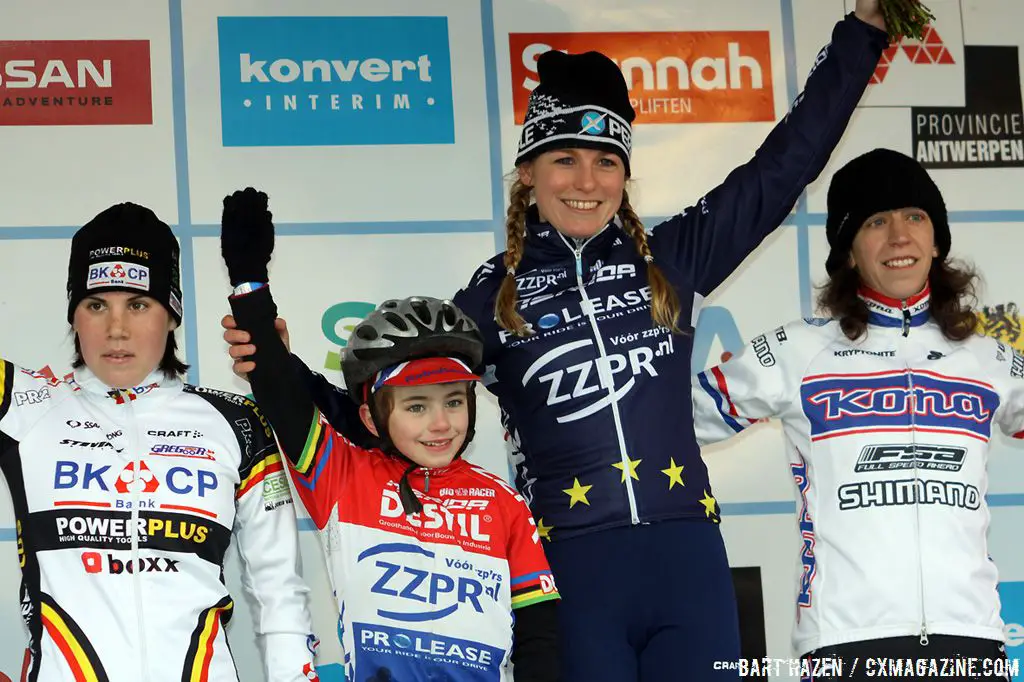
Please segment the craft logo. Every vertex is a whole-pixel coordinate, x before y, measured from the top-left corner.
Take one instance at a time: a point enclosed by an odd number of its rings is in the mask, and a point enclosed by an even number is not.
[[[509,36],[515,119],[518,124],[523,124],[530,94],[537,85],[537,57],[552,49],[576,53],[597,49],[617,63],[623,72],[637,116],[635,123],[690,123],[775,121],[775,112],[769,31],[704,31],[697,32],[549,33],[514,33]]]
[[[356,301],[347,301],[333,305],[324,312],[321,320],[322,332],[327,340],[337,348],[344,348],[347,344],[347,340],[355,326],[377,307],[372,303]],[[330,370],[341,371],[341,351],[332,350],[327,352],[324,368]]]
[[[224,146],[266,146],[438,144],[454,144],[452,80],[447,17],[219,17],[218,22],[222,133]]]
[[[932,169],[1024,167],[1024,110],[1022,104],[1018,46],[964,46],[965,104],[961,107],[912,107],[912,140],[915,157],[924,167]]]
[[[0,41],[0,125],[23,126],[50,125],[103,125],[152,124],[152,102],[149,40],[56,40],[52,41]]]

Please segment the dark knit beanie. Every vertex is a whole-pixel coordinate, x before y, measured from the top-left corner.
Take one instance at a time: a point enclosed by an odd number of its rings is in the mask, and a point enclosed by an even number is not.
[[[158,218],[151,209],[131,203],[121,203],[106,209],[77,231],[72,240],[67,283],[68,305],[68,323],[72,322],[75,309],[84,298],[95,292],[121,291],[143,294],[162,303],[180,326],[182,315],[180,267],[180,247],[169,226]]]
[[[630,176],[631,126],[635,114],[621,70],[611,59],[596,51],[574,55],[552,50],[541,54],[537,62],[539,84],[531,94],[517,153],[516,165],[528,161],[542,153],[559,149],[579,147],[609,151],[618,154],[624,163],[626,175]]]
[[[865,220],[876,213],[912,207],[924,210],[932,221],[935,241],[940,261],[948,255],[951,239],[947,211],[940,191],[925,169],[914,159],[894,150],[878,148],[852,160],[835,173],[828,190],[826,234],[831,250],[826,262],[826,271],[831,274],[840,268],[847,259],[855,237]]]

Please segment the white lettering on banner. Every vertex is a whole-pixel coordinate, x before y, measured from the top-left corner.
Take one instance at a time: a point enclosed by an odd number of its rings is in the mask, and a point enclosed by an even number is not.
[[[431,530],[444,529],[477,542],[488,542],[491,538],[490,534],[483,532],[481,526],[481,517],[475,512],[486,508],[488,500],[476,500],[470,501],[451,499],[440,505],[434,502],[422,501],[423,512],[406,516],[398,492],[386,488],[382,492],[380,512],[381,517],[390,519],[404,518],[410,526]],[[454,514],[450,509],[465,509]]]
[[[937,163],[960,162],[979,163],[1005,161],[1024,161],[1024,140],[987,140],[922,140],[918,142],[915,156],[920,163]]]
[[[918,113],[915,117],[915,133],[947,137],[960,136],[1005,135],[1020,136],[1024,135],[1024,114],[1020,113],[953,114],[955,113],[933,114]]]
[[[77,78],[73,78],[72,74],[64,60],[48,60],[38,76],[37,61],[29,59],[21,60],[10,60],[5,63],[3,77],[0,77],[0,83],[7,88],[45,88],[54,83],[66,88],[82,88],[91,87],[112,88],[111,59],[102,60],[102,67],[98,67],[91,59],[79,59],[74,61],[74,71]]]
[[[250,53],[241,53],[239,57],[241,78],[244,83],[255,81],[268,84],[271,80],[281,83],[290,83],[299,80],[303,82],[352,82],[358,75],[363,81],[378,82],[390,79],[396,82],[403,82],[406,71],[412,72],[422,82],[431,82],[430,68],[431,64],[428,54],[420,55],[417,61],[395,59],[390,61],[377,58],[341,60],[318,59],[297,61],[285,58],[274,59],[267,67],[268,59],[253,60]]]
[[[745,89],[743,74],[744,69],[749,73],[753,90],[763,88],[764,79],[762,65],[756,58],[741,54],[739,42],[728,42],[727,57],[698,57],[689,63],[679,57],[670,55],[658,59],[653,63],[644,57],[634,56],[615,61],[622,71],[629,91],[640,85],[645,90],[687,90],[694,88],[701,90],[724,90]],[[545,43],[533,43],[525,47],[521,55],[522,63],[532,76],[526,77],[521,85],[531,91],[540,83],[535,79],[537,59],[540,55],[554,49]],[[636,83],[635,74],[639,74],[640,84]]]

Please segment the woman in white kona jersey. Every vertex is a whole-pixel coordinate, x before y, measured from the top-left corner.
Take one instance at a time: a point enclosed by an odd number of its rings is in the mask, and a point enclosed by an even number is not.
[[[801,497],[799,525],[803,541],[793,644],[797,654],[814,658],[837,657],[846,662],[845,674],[827,679],[858,679],[879,671],[864,663],[869,656],[902,659],[976,658],[973,679],[1006,679],[997,571],[987,552],[986,460],[993,428],[1019,438],[1024,427],[1024,357],[994,339],[975,335],[976,318],[969,306],[975,274],[947,260],[951,239],[946,210],[939,190],[916,160],[882,148],[851,161],[833,177],[828,196],[829,277],[818,302],[832,319],[806,319],[758,336],[740,355],[695,377],[692,391],[697,439],[703,444],[722,440],[767,417],[781,418],[792,472]],[[863,663],[858,671],[849,670],[856,657]]]
[[[253,619],[267,682],[295,682],[316,678],[311,652],[315,644],[306,603],[306,587],[299,576],[295,513],[272,432],[251,401],[241,396],[183,384],[180,378],[187,367],[176,357],[173,331],[181,321],[179,248],[172,231],[147,208],[122,203],[103,212],[76,233],[72,243],[68,280],[68,320],[76,337],[74,371],[61,379],[48,370],[27,371],[0,360],[0,464],[13,500],[22,573],[21,608],[30,635],[23,679],[29,682],[181,682],[223,682],[239,680],[224,629],[234,606],[223,581],[224,554],[234,537],[242,559],[243,581],[256,605]]]
[[[970,304],[976,274],[946,260],[951,242],[946,210],[938,188],[917,161],[888,150],[876,150],[852,161],[837,173],[828,189],[828,276],[818,304],[832,319],[810,318],[761,335],[736,357],[693,378],[693,412],[697,438],[702,444],[722,440],[767,417],[781,418],[792,469],[801,497],[800,527],[803,540],[794,641],[796,652],[813,658],[840,656],[849,664],[857,656],[904,658],[978,657],[975,679],[1007,679],[995,566],[988,556],[985,462],[993,427],[1019,437],[1024,426],[1024,358],[1000,342],[974,334],[977,322]],[[832,679],[856,679],[876,672],[863,667]]]

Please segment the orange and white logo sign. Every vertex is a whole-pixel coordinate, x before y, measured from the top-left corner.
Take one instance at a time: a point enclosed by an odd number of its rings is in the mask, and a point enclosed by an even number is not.
[[[611,58],[622,69],[637,117],[633,124],[775,121],[775,112],[769,31],[706,31],[698,32],[548,33],[513,33],[509,35],[515,123],[523,124],[529,96],[538,83],[536,61],[541,54],[552,49],[573,53],[597,50]]]

